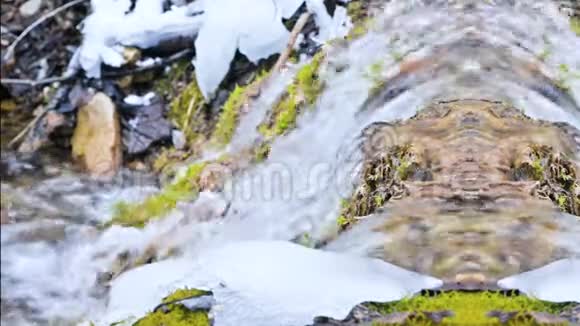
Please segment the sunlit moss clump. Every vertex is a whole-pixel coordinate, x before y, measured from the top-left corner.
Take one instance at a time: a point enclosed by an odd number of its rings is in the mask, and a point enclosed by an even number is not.
[[[362,1],[355,1],[357,0],[348,2],[347,13],[351,20],[353,26],[349,32],[346,37],[347,40],[353,40],[358,38],[368,32],[368,27],[370,24],[370,20],[367,9]]]
[[[284,95],[276,105],[269,120],[263,123],[259,126],[259,131],[265,136],[270,137],[283,134],[294,127],[300,110],[307,105],[311,105],[315,103],[323,88],[322,82],[318,76],[320,67],[325,57],[324,52],[318,52],[307,65],[306,64],[298,71],[294,80]]]
[[[244,103],[245,99],[244,95],[245,87],[236,86],[236,87],[227,100],[224,105],[213,136],[213,139],[220,144],[228,144],[231,140],[234,134],[240,109]]]
[[[132,325],[135,326],[209,326],[211,323],[207,312],[202,310],[196,311],[191,311],[186,307],[178,303],[173,303],[173,302],[209,294],[209,292],[195,289],[184,288],[177,290],[163,299],[161,303],[168,304],[162,309],[158,309],[148,314],[144,317]]]
[[[185,173],[172,183],[163,188],[159,193],[151,196],[140,203],[132,203],[120,202],[116,205],[114,215],[108,225],[116,224],[125,226],[142,227],[151,220],[165,215],[170,211],[175,208],[178,202],[195,198],[199,190],[199,181],[200,175],[207,163],[197,163],[188,167]]]
[[[210,292],[193,288],[189,288],[185,287],[187,288],[178,289],[169,295],[164,298],[163,297],[162,303],[170,303],[176,301],[187,299],[210,294]]]
[[[372,83],[371,87],[369,91],[369,95],[373,96],[377,94],[381,90],[385,87],[385,81],[382,75],[384,67],[384,61],[377,61],[369,66],[368,72],[365,77],[369,79]]]
[[[236,85],[235,89],[230,94],[227,100],[224,104],[217,124],[212,136],[213,142],[215,144],[223,146],[227,145],[231,140],[234,135],[242,106],[249,100],[250,93],[254,93],[264,79],[269,76],[269,72],[265,71],[257,75],[257,76],[249,85],[243,86]]]
[[[394,302],[386,303],[371,303],[367,304],[370,309],[386,314],[401,312],[408,312],[417,313],[416,317],[403,325],[498,325],[538,325],[527,313],[534,312],[543,312],[556,314],[567,308],[565,304],[550,303],[525,296],[507,295],[497,292],[464,292],[452,291],[433,296],[419,295]],[[437,324],[426,316],[426,312],[439,312],[448,310],[452,316],[444,318],[441,323]],[[515,316],[506,323],[501,323],[497,317],[492,317],[493,312],[517,312]],[[372,326],[380,326],[380,322],[375,322]]]
[[[270,152],[271,146],[268,142],[264,142],[259,144],[253,148],[253,156],[254,154],[253,160],[254,162],[259,163],[265,161],[268,157]]]

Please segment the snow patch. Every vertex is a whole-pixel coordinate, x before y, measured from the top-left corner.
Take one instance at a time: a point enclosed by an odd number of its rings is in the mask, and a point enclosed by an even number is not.
[[[542,300],[557,302],[564,302],[571,301],[580,302],[580,258],[567,259],[559,260],[541,268],[503,279],[497,283],[501,287],[511,289],[518,289],[523,292]]]
[[[344,318],[354,305],[367,300],[385,301],[396,300],[426,288],[433,288],[443,284],[439,280],[408,271],[380,260],[311,249],[284,241],[248,241],[232,243],[217,248],[201,251],[197,259],[180,258],[147,265],[123,274],[113,283],[106,317],[99,325],[121,320],[130,316],[142,316],[157,305],[163,297],[175,289],[186,286],[193,287],[212,288],[219,306],[215,311],[216,325],[225,326],[232,325],[298,325],[310,323],[315,316],[322,315]]]
[[[214,0],[210,1],[198,0],[187,6],[173,7],[168,12],[163,12],[163,0],[138,0],[133,11],[129,0],[92,0],[93,13],[85,20],[83,30],[84,37],[80,50],[78,60],[88,77],[99,78],[101,74],[101,63],[117,68],[126,63],[123,53],[124,46],[134,46],[142,48],[156,47],[160,42],[180,37],[198,37],[195,41],[196,57],[192,62],[196,67],[195,74],[201,91],[206,98],[211,97],[229,70],[230,64],[237,49],[255,63],[285,49],[289,38],[289,33],[282,23],[282,18],[290,18],[304,2],[304,0]],[[306,0],[307,8],[314,14],[315,20],[320,29],[318,38],[321,42],[346,35],[349,26],[345,7],[337,7],[333,18],[328,14],[322,0]]]

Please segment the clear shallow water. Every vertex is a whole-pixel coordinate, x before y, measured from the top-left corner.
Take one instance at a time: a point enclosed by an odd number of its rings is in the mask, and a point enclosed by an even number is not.
[[[315,107],[299,116],[298,129],[274,142],[269,160],[232,181],[222,198],[176,212],[163,221],[152,223],[142,230],[115,227],[100,232],[90,225],[108,218],[111,204],[122,198],[136,200],[152,189],[151,184],[127,178],[126,182],[106,187],[74,186],[80,183],[75,177],[55,177],[31,186],[3,184],[2,191],[20,196],[25,207],[11,211],[18,223],[2,226],[2,321],[7,325],[39,323],[63,325],[101,316],[108,296],[94,286],[98,273],[109,270],[119,254],[127,251],[139,254],[152,244],[161,249],[177,246],[194,262],[203,253],[228,243],[243,240],[290,240],[306,233],[313,239],[327,239],[336,235],[336,222],[341,198],[350,197],[362,157],[358,147],[360,132],[374,122],[409,118],[428,103],[439,100],[463,98],[501,100],[522,109],[529,116],[550,121],[563,121],[580,129],[580,80],[580,39],[570,30],[568,21],[551,2],[519,0],[497,4],[478,1],[391,1],[374,20],[374,26],[368,34],[349,44],[332,44],[322,75],[326,86]],[[272,82],[256,106],[242,120],[231,151],[252,143],[257,134],[251,130],[276,94],[282,90],[297,68],[291,68]],[[330,243],[325,250],[366,256],[381,238],[361,226]],[[222,205],[224,199],[231,202],[227,216],[213,222],[198,222],[190,217]],[[550,238],[568,248],[578,248],[577,223],[568,218],[573,227]],[[246,312],[223,309],[218,314],[225,324],[247,325]],[[171,270],[171,266],[159,265],[162,284],[172,284],[172,278],[197,284],[205,281],[191,276],[162,274]],[[287,310],[264,311],[262,315],[279,321],[292,319]],[[333,277],[331,272],[311,261],[312,277]],[[242,294],[224,291],[218,299],[224,308]],[[355,297],[328,303],[347,311]],[[385,80],[384,87],[373,93],[378,80]],[[297,263],[286,266],[301,271],[306,267]],[[568,93],[557,88],[558,83],[565,83]],[[276,298],[277,293],[260,293],[266,297]],[[219,267],[209,278],[221,275]],[[187,223],[180,223],[186,214],[189,218]],[[316,282],[311,282],[311,290],[315,292]],[[188,269],[178,269],[187,275]]]

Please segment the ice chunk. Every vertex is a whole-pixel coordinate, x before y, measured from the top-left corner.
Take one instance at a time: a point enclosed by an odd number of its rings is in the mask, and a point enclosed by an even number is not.
[[[130,0],[92,0],[93,13],[85,19],[83,29],[84,38],[80,50],[79,59],[81,67],[86,71],[87,76],[96,78],[100,77],[100,66],[102,62],[117,68],[125,62],[118,45],[146,48],[158,45],[161,41],[182,36],[194,36],[201,26],[201,15],[191,16],[189,7],[176,7],[169,11],[163,13],[162,0],[142,0],[136,1],[136,6],[132,12],[128,12],[131,5]]]
[[[255,0],[220,0],[208,2],[205,11],[205,19],[195,44],[197,55],[194,63],[196,67],[196,77],[201,91],[206,98],[211,97],[229,70],[230,63],[237,49],[255,63],[259,60],[280,52],[285,48],[289,37],[289,33],[282,24],[282,17],[290,17],[304,1],[293,0],[289,1]]]
[[[354,305],[367,300],[385,301],[396,300],[426,288],[441,286],[441,281],[403,269],[379,260],[312,249],[281,241],[248,241],[227,244],[218,248],[202,250],[198,259],[180,258],[144,266],[126,273],[117,279],[112,286],[106,321],[120,320],[130,315],[139,316],[151,309],[169,292],[179,287],[205,287],[210,279],[215,284],[211,288],[220,307],[216,312],[216,325],[293,325],[308,324],[317,314],[344,318]]]
[[[514,289],[518,289],[526,294],[531,295],[542,300],[557,302],[573,301],[580,302],[580,259],[563,259],[552,263],[541,268],[503,279],[498,282],[499,287]]]

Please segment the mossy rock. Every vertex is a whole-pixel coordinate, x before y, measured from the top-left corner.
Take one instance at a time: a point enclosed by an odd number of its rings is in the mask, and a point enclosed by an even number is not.
[[[554,303],[540,300],[510,292],[506,293],[495,291],[477,291],[473,292],[455,291],[449,291],[440,293],[431,292],[413,296],[397,301],[384,303],[372,302],[362,303],[354,308],[344,321],[333,321],[328,318],[319,317],[314,321],[316,326],[328,325],[339,326],[347,326],[365,324],[374,326],[385,325],[418,325],[422,326],[441,325],[498,325],[515,325],[524,326],[539,325],[538,321],[532,315],[536,313],[544,313],[553,316],[554,320],[563,320],[557,316],[575,304],[571,303]]]
[[[383,304],[369,304],[369,308],[384,314],[396,312],[424,312],[450,311],[453,315],[443,319],[440,325],[537,325],[533,321],[523,318],[525,313],[536,312],[558,313],[564,309],[566,305],[547,302],[521,295],[507,295],[503,293],[483,291],[479,292],[471,292],[449,291],[434,296],[424,295],[419,295],[395,302]],[[492,317],[494,311],[517,312],[522,318],[515,318],[516,324],[510,323],[501,323],[496,317]],[[420,323],[419,325],[433,325],[433,321],[423,320],[424,324]]]
[[[183,305],[175,302],[210,294],[211,292],[195,289],[184,288],[177,290],[163,299],[161,305],[153,311],[133,324],[133,326],[210,326],[212,323],[207,311],[201,310],[192,311]]]

